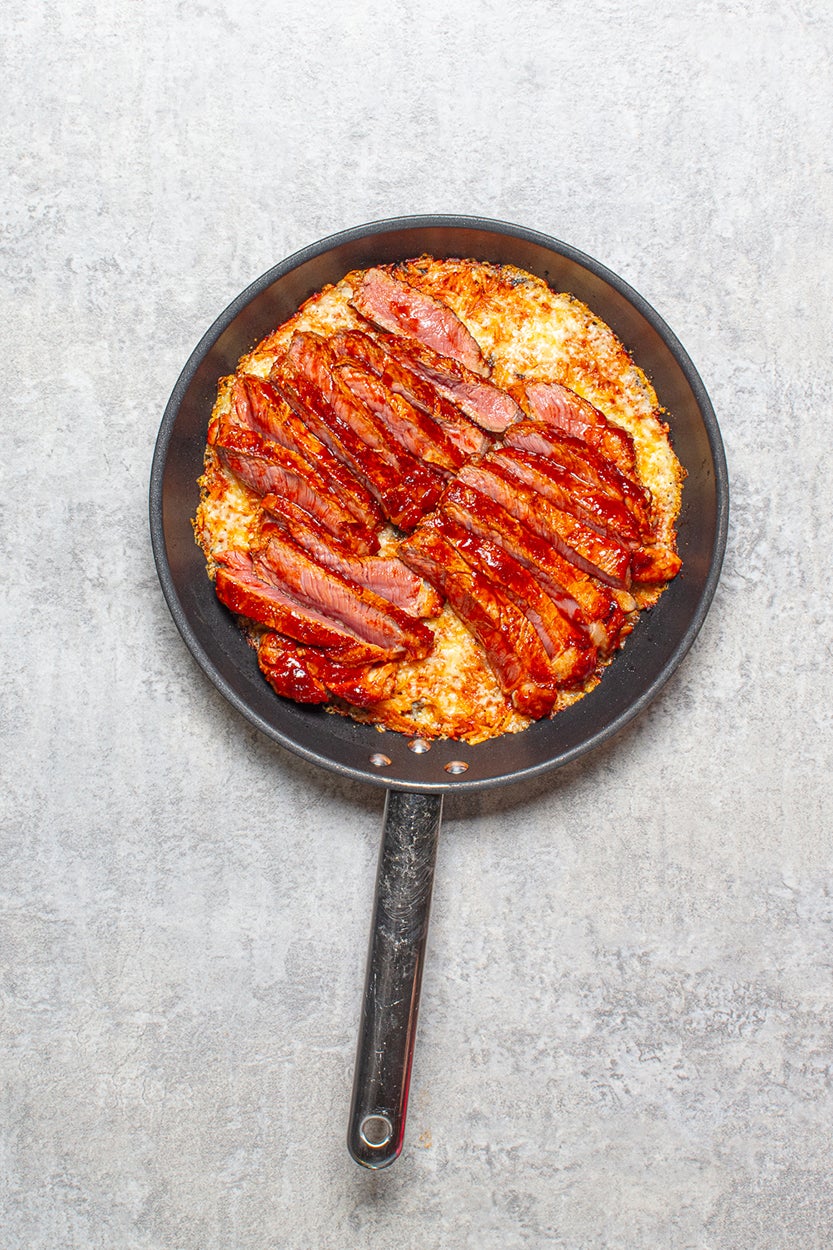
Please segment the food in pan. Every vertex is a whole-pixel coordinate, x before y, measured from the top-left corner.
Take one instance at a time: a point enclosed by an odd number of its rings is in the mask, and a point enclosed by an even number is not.
[[[514,266],[424,257],[352,273],[318,293],[241,360],[235,374],[221,380],[210,422],[195,530],[220,601],[242,621],[265,678],[278,694],[411,735],[479,742],[553,715],[593,689],[643,611],[651,608],[680,567],[675,532],[683,478],[654,389],[610,329],[583,304]]]

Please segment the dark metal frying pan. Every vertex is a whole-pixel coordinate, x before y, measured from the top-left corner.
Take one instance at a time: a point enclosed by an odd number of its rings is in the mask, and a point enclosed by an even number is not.
[[[150,488],[151,538],[162,589],[179,630],[201,668],[238,711],[260,730],[298,755],[340,773],[388,789],[348,1138],[350,1153],[362,1165],[377,1169],[391,1163],[401,1150],[436,851],[444,791],[477,789],[523,780],[568,763],[610,738],[644,709],[679,665],[698,633],[714,595],[725,548],[728,518],[728,478],[720,433],[705,389],[684,349],[658,315],[635,291],[602,265],[562,243],[521,227],[470,217],[433,216],[394,219],[363,226],[330,237],[290,257],[250,285],[209,328],[186,364],[166,408],[155,451]],[[425,254],[514,264],[545,279],[557,291],[570,291],[610,325],[652,381],[669,416],[673,446],[687,473],[678,530],[683,569],[652,612],[646,613],[596,691],[552,720],[475,747],[440,741],[429,746],[283,700],[268,687],[232,616],[217,601],[192,530],[208,420],[220,377],[234,371],[239,358],[325,284],[337,282],[350,270]]]

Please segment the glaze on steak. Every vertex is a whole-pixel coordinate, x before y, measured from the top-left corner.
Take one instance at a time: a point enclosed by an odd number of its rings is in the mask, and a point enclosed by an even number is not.
[[[388,349],[393,341],[392,335],[380,340],[362,331],[338,331],[329,341],[338,362],[351,360],[365,365],[394,393],[408,401],[442,429],[449,440],[458,450],[461,464],[466,457],[487,450],[492,442],[487,433],[463,413],[461,409],[443,395],[400,357],[394,358]]]
[[[477,341],[459,318],[447,304],[426,294],[413,285],[396,278],[385,269],[371,269],[363,275],[357,285],[351,302],[364,317],[384,329],[422,343],[440,355],[460,363],[476,374],[487,376],[489,371]]]

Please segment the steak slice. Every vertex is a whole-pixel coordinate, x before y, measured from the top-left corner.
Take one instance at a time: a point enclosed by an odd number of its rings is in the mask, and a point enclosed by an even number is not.
[[[301,603],[337,622],[362,639],[395,655],[416,659],[425,657],[433,648],[434,638],[430,628],[372,591],[319,564],[299,546],[274,527],[254,559],[255,570],[267,579],[272,579]]]
[[[488,494],[511,514],[553,545],[561,556],[582,571],[613,587],[627,589],[630,583],[630,552],[610,536],[603,537],[576,518],[553,505],[536,490],[524,485],[503,466],[488,456],[477,465],[466,465],[459,475],[462,480]]]
[[[385,522],[378,505],[354,474],[307,426],[266,379],[246,374],[236,376],[232,391],[233,406],[239,424],[252,429],[301,456],[316,469],[358,521],[373,530],[381,528]]]
[[[598,491],[584,480],[561,468],[549,458],[512,448],[496,450],[488,461],[509,470],[520,481],[536,490],[558,507],[572,513],[603,534],[607,534],[630,550],[631,577],[634,582],[657,585],[672,579],[681,567],[682,561],[673,549],[655,541],[655,534],[651,526],[640,526],[640,517],[644,517],[644,511],[626,507],[628,500],[635,503],[635,496],[626,495],[619,501],[610,492]]]
[[[402,396],[388,389],[379,377],[362,364],[347,361],[336,364],[337,377],[381,421],[388,431],[409,453],[444,473],[452,473],[463,464],[466,458],[438,423],[429,415],[417,408]]]
[[[334,493],[330,484],[319,470],[297,453],[264,438],[255,431],[222,419],[211,433],[210,440],[224,466],[241,482],[259,496],[279,494],[293,501],[319,523],[322,527],[356,552],[368,553],[379,548],[376,531],[357,521],[355,517]]]
[[[319,612],[302,603],[270,580],[259,575],[250,557],[239,553],[228,553],[217,569],[215,584],[216,596],[233,613],[247,617],[304,644],[335,650],[341,663],[351,665],[386,661],[396,657],[396,651],[369,643]]]
[[[484,575],[517,605],[535,629],[550,660],[553,672],[559,685],[565,687],[579,685],[594,671],[597,661],[597,649],[589,640],[585,631],[569,622],[530,571],[496,542],[473,533],[446,514],[441,513],[431,524],[476,571]]]
[[[525,420],[510,427],[503,436],[505,444],[514,448],[544,456],[554,461],[570,472],[602,491],[623,502],[635,519],[643,539],[649,539],[654,533],[650,492],[639,483],[624,475],[613,462],[581,440],[554,427],[533,420]]]
[[[333,358],[324,339],[312,333],[296,333],[285,356],[272,371],[272,379],[282,395],[325,444],[354,471],[379,504],[385,516],[402,530],[409,531],[435,505],[443,487],[443,478],[429,466],[418,461],[404,450],[397,450],[383,426],[333,374]]]
[[[262,636],[258,646],[258,665],[277,693],[303,703],[326,703],[334,696],[360,707],[369,707],[391,696],[395,685],[397,668],[392,662],[364,666],[344,665],[333,654],[300,646],[278,634],[268,633]]]
[[[438,615],[443,605],[435,591],[395,556],[367,556],[357,555],[310,523],[310,518],[285,497],[270,495],[261,500],[263,509],[275,518],[281,529],[321,565],[370,590],[414,616],[424,618]],[[267,541],[276,523],[267,521],[260,524],[261,541]]]
[[[314,704],[327,703],[331,696],[327,686],[312,671],[310,667],[304,660],[304,651],[289,640],[276,633],[262,634],[258,647],[258,661],[260,669],[277,694],[299,703]]]
[[[682,566],[682,560],[674,550],[659,544],[642,546],[635,550],[632,555],[633,581],[645,585],[657,585],[674,578]]]
[[[514,422],[523,419],[523,411],[509,393],[452,359],[439,353],[426,344],[408,338],[386,335],[380,339],[386,350],[398,361],[418,374],[436,390],[440,396],[458,406],[468,418],[490,433],[501,433]]]
[[[522,387],[528,410],[535,419],[578,438],[607,457],[627,476],[637,480],[636,459],[633,440],[628,432],[611,421],[588,401],[558,382],[528,381]]]
[[[465,457],[484,452],[491,444],[490,436],[477,425],[469,420],[456,405],[446,399],[422,377],[389,354],[379,339],[360,331],[340,330],[328,340],[337,361],[351,360],[364,364],[394,393],[401,396],[436,422],[459,451]]]
[[[618,643],[626,619],[623,611],[608,591],[567,561],[546,541],[509,513],[489,496],[466,482],[458,479],[446,491],[442,504],[443,512],[473,533],[494,540],[534,575],[559,610],[576,627],[585,630],[590,640],[605,655]]]
[[[489,458],[488,463],[500,465],[525,485],[535,490],[560,509],[577,517],[602,534],[608,534],[627,547],[639,545],[640,533],[635,521],[621,500],[592,486],[586,481],[544,456],[511,448],[495,450]]]
[[[476,340],[449,306],[380,269],[376,268],[365,272],[350,301],[359,313],[383,329],[419,340],[444,355],[459,361],[476,374],[487,376],[489,370]]]
[[[466,627],[483,648],[487,661],[503,691],[515,709],[525,715],[535,718],[550,714],[558,696],[558,683],[538,634],[519,608],[488,579],[466,562],[429,520],[400,544],[400,557],[442,593]]]

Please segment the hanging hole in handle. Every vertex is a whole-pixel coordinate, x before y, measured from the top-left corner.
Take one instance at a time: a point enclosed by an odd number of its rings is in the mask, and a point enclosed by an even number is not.
[[[391,1121],[384,1114],[371,1114],[364,1117],[359,1127],[359,1132],[362,1140],[369,1148],[379,1148],[385,1146],[391,1140],[393,1129]]]

